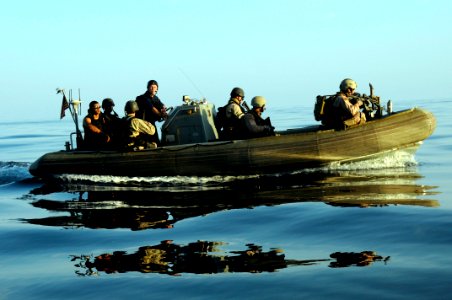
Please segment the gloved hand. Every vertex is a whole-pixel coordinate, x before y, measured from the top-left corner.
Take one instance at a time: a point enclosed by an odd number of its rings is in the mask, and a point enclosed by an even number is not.
[[[161,119],[166,120],[168,117],[167,110],[166,112],[166,108],[165,106],[161,109],[160,113],[161,115]]]
[[[273,133],[275,128],[273,126],[265,125],[264,128],[264,132],[267,133]]]

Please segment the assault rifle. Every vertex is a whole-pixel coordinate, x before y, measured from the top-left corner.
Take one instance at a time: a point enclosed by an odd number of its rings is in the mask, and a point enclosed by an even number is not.
[[[271,122],[270,117],[266,117],[268,118],[264,119],[264,125],[266,125],[270,127],[270,132],[273,136],[275,127],[273,126]],[[249,106],[246,101],[242,101],[242,102],[241,106],[245,108],[246,112],[250,112],[251,110]]]
[[[370,91],[370,95],[356,93],[348,97],[348,98],[352,104],[356,104],[359,100],[363,103],[361,106],[366,117],[366,120],[371,120],[381,118],[383,115],[383,111],[387,110],[386,111],[388,115],[392,113],[392,102],[393,101],[389,100],[386,107],[382,106],[380,102],[380,97],[374,95],[373,86],[369,82]],[[321,121],[323,125],[328,126],[336,126],[331,124],[335,123],[334,119],[335,111],[333,107],[333,103],[335,99],[339,93],[333,95],[317,95],[314,107],[314,116],[316,121]]]
[[[251,110],[246,101],[242,101],[242,107],[244,107],[246,111],[247,112],[251,111]]]
[[[371,83],[369,83],[370,91],[370,95],[355,93],[349,98],[352,103],[357,103],[360,99],[363,103],[363,106],[364,110],[363,110],[366,115],[367,120],[375,119],[383,117],[383,111],[387,110],[387,114],[392,112],[392,105],[391,100],[388,101],[387,108],[383,107],[380,102],[380,97],[374,95],[374,91],[373,87]]]

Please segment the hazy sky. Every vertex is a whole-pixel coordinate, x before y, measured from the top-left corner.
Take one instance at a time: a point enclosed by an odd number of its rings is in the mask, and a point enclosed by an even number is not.
[[[191,0],[63,1],[57,0],[25,1],[2,1],[0,13],[1,42],[0,53],[0,120],[54,119],[59,117],[61,97],[55,94],[55,88],[59,87],[76,91],[80,88],[85,112],[89,101],[112,97],[117,104],[116,110],[122,114],[124,103],[145,91],[147,81],[154,78],[160,83],[159,97],[169,106],[179,104],[184,94],[197,98],[205,97],[218,106],[226,102],[233,87],[238,85],[244,89],[248,101],[255,95],[264,95],[271,106],[312,105],[316,95],[334,93],[343,78],[350,77],[358,81],[358,92],[368,93],[368,83],[372,81],[377,95],[385,99],[419,99],[420,104],[431,99],[452,98],[452,0],[371,1],[295,0],[268,1],[264,0],[245,0],[211,1]]]

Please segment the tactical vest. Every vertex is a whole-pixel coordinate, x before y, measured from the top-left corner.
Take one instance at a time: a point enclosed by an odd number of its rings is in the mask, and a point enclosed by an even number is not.
[[[254,111],[253,110],[248,112],[247,112],[245,116],[241,119],[242,123],[242,127],[243,129],[241,134],[243,139],[258,138],[258,137],[273,136],[274,134],[273,127],[271,123],[270,119],[268,116],[265,120]],[[255,122],[257,126],[268,126],[269,130],[267,130],[257,133],[250,132],[245,123],[246,121],[245,117],[246,118],[250,117],[250,115],[251,115]]]
[[[325,95],[323,96],[319,95],[317,96],[314,108],[314,116],[316,121],[320,121],[326,128],[343,129],[347,126],[344,123],[344,118],[343,114],[334,107],[334,103],[339,93],[333,95]]]
[[[141,133],[137,136],[134,137],[132,134],[131,125],[133,119],[138,118],[136,117],[127,116],[122,119],[122,126],[123,130],[122,134],[125,147],[128,151],[138,146],[143,146],[144,148],[148,148],[148,143],[155,143],[155,144],[159,145],[158,139],[156,133],[155,135],[151,136]],[[157,133],[157,128],[155,132]]]

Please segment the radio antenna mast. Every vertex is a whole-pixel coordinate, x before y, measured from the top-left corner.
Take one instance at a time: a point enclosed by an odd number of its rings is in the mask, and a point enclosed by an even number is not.
[[[206,99],[206,98],[202,92],[191,79],[182,69],[182,68],[179,67],[180,72],[186,77],[186,78],[193,86],[201,96],[205,99]]]

